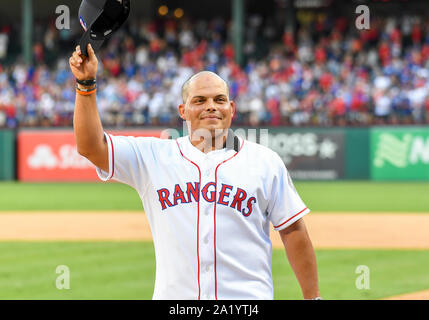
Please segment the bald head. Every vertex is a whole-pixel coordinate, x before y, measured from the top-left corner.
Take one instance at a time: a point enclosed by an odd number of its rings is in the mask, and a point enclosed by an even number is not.
[[[229,87],[226,81],[220,77],[220,76],[213,72],[209,71],[202,71],[195,74],[186,81],[182,87],[182,95],[183,103],[186,103],[189,94],[189,90],[196,80],[198,79],[202,81],[209,78],[214,78],[222,82],[225,85],[227,92],[229,98]]]

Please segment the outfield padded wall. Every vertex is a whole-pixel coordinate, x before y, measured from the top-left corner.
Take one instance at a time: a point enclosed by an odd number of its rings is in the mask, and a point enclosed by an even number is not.
[[[10,130],[0,130],[0,180],[11,180],[15,179],[15,174],[16,170],[15,169],[16,165],[15,156],[15,138],[16,136],[14,131]]]
[[[429,128],[421,126],[391,127],[358,128],[313,128],[309,127],[299,128],[282,127],[268,128],[233,128],[234,132],[250,141],[264,144],[278,153],[289,170],[293,178],[299,180],[337,180],[341,179],[382,180],[418,180],[429,181]],[[68,175],[71,173],[73,168],[65,166],[75,166],[78,171],[83,170],[81,161],[70,161],[78,158],[75,148],[73,130],[65,130],[69,138],[54,146],[52,139],[41,139],[46,135],[60,136],[60,130],[20,130],[17,139],[15,131],[9,130],[0,131],[0,180],[15,180],[16,173],[21,181],[49,181],[98,180],[93,167],[87,168],[90,179],[73,172],[71,179]],[[115,130],[109,133],[120,135],[160,136],[164,128],[155,128],[143,130]],[[183,135],[182,130],[171,129],[171,135],[173,139]],[[15,147],[18,139],[18,159],[15,159]],[[53,164],[60,164],[58,169],[52,170]],[[16,169],[16,163],[21,164]],[[267,133],[265,137],[261,132]]]
[[[370,130],[367,128],[346,128],[345,131],[345,175],[344,179],[370,179]]]

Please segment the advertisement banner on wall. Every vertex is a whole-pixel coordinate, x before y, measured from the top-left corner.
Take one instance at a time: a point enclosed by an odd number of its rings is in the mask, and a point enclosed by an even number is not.
[[[72,130],[60,131],[20,131],[18,134],[18,180],[23,181],[35,181],[39,182],[48,181],[99,181],[95,170],[95,166],[85,158],[78,154],[74,135]],[[135,136],[144,136],[161,137],[162,130],[111,131],[107,130],[108,133],[116,135]]]
[[[375,128],[371,129],[371,153],[370,151],[371,178],[375,180],[429,180],[429,128],[416,127],[412,128],[408,127],[406,128]]]
[[[260,138],[255,141],[266,145],[277,153],[281,157],[293,178],[300,180],[331,180],[344,178],[345,144],[344,130],[313,130],[309,129],[301,130],[279,129],[261,129],[260,132],[266,130],[268,134],[266,139],[260,133]],[[266,140],[265,144],[259,140]]]
[[[283,160],[293,179],[312,180],[333,180],[343,178],[344,174],[344,134],[339,132],[324,133],[320,132],[305,132],[301,133],[273,133],[269,140],[269,147],[277,152]]]

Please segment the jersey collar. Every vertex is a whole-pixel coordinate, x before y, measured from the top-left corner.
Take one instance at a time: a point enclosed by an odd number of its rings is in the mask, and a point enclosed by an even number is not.
[[[235,135],[232,129],[228,129],[228,134],[226,140],[222,149],[210,151],[210,152],[206,154],[191,144],[189,135],[182,137],[178,138],[177,142],[183,155],[192,160],[198,163],[203,162],[209,159],[216,159],[219,161],[226,159],[235,153],[238,153],[240,149],[242,143],[242,139]]]
[[[232,130],[233,129],[228,129],[228,134],[226,140],[224,144],[224,148],[231,149],[232,149],[236,152],[239,152],[240,146],[240,141],[238,137]]]

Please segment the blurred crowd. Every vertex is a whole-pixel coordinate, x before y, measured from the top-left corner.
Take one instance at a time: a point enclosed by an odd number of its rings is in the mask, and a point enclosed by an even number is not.
[[[422,16],[389,17],[373,19],[370,30],[356,30],[354,23],[345,17],[335,18],[320,14],[298,16],[297,26],[280,28],[256,15],[247,17],[243,39],[244,61],[241,67],[234,62],[232,23],[223,19],[215,19],[208,21],[192,21],[185,19],[162,19],[151,21],[129,20],[126,26],[113,36],[98,54],[99,64],[97,101],[103,124],[111,127],[151,125],[182,126],[176,109],[181,101],[181,85],[194,73],[201,70],[212,70],[229,82],[231,99],[236,101],[238,111],[233,121],[235,125],[266,126],[341,126],[348,125],[363,126],[375,124],[416,124],[429,123],[429,18]],[[75,92],[75,81],[69,69],[68,60],[81,33],[80,26],[74,26],[68,32],[57,30],[53,23],[39,23],[35,29],[34,66],[26,66],[17,59],[14,63],[0,65],[0,127],[35,126],[72,126]],[[12,41],[12,32],[4,27],[0,37],[0,57],[2,44]]]

